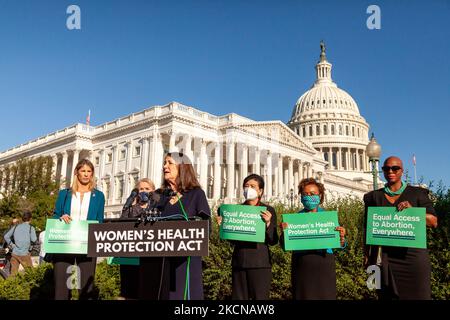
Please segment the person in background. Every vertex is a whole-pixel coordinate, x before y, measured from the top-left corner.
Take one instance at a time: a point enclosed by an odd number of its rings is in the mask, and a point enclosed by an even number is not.
[[[231,241],[234,246],[232,258],[232,300],[269,300],[269,295],[272,276],[272,266],[269,245],[274,245],[278,243],[278,236],[276,227],[277,223],[276,214],[274,208],[260,201],[264,192],[264,179],[260,176],[256,174],[251,174],[244,179],[243,184],[245,201],[243,205],[266,207],[266,210],[261,211],[261,218],[264,222],[266,227],[265,238],[264,243],[260,243],[244,241]],[[223,223],[220,214],[217,219],[219,224]]]
[[[378,292],[379,299],[386,300],[399,299],[431,300],[431,267],[428,249],[384,246],[365,246],[365,266],[372,265],[381,265],[381,288]],[[437,227],[437,219],[433,205],[428,195],[428,190],[420,187],[409,186],[406,182],[402,181],[403,169],[403,164],[400,158],[392,156],[386,159],[382,168],[386,182],[385,187],[368,193],[364,195],[365,213],[364,225],[367,226],[367,215],[369,207],[396,207],[398,211],[414,207],[421,207],[426,209],[426,227]]]
[[[137,219],[145,213],[151,197],[151,193],[155,191],[155,187],[154,182],[147,178],[140,179],[135,187],[137,194],[134,199],[131,206],[129,207],[124,206],[122,211],[121,218],[133,218]],[[141,284],[140,278],[141,274],[139,265],[125,264],[120,264],[121,290],[121,296],[125,299],[139,299],[140,282]]]
[[[35,229],[31,224],[32,215],[30,211],[25,211],[22,216],[22,223],[16,225],[10,229],[5,235],[5,240],[8,245],[12,248],[11,263],[11,276],[14,276],[18,271],[21,264],[25,268],[32,267],[32,263],[30,250],[31,244],[37,241],[36,233]]]
[[[87,159],[82,159],[76,165],[74,171],[74,180],[71,188],[61,190],[58,195],[54,212],[54,218],[58,218],[68,224],[74,221],[95,220],[102,224],[104,217],[104,212],[105,198],[103,193],[95,188],[95,177],[93,164]],[[70,297],[71,290],[67,285],[68,277],[71,276],[70,267],[76,264],[80,271],[80,285],[81,289],[79,299],[88,299],[93,298],[94,280],[96,265],[96,258],[88,257],[87,254],[54,254],[52,261],[54,265],[55,300],[68,300]]]
[[[294,300],[336,300],[336,282],[335,259],[332,248],[322,250],[300,250],[292,251],[291,268],[292,295]],[[312,178],[306,178],[299,183],[298,190],[303,208],[298,214],[307,213],[315,213],[319,214],[325,210],[319,206],[324,202],[325,189],[323,185]],[[339,232],[341,249],[346,246],[345,236],[346,232],[345,227],[339,226],[334,229]],[[282,246],[284,243],[283,231],[288,227],[287,223],[281,223],[282,233]]]

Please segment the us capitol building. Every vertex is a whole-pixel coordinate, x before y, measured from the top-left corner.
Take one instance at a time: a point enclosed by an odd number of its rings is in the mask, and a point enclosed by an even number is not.
[[[192,160],[202,187],[211,203],[219,201],[230,203],[242,200],[242,181],[250,172],[262,175],[266,181],[265,200],[288,202],[298,192],[296,187],[301,179],[312,176],[325,184],[328,198],[350,195],[358,197],[371,190],[372,178],[365,150],[368,143],[369,125],[361,115],[357,104],[349,94],[338,87],[331,77],[332,64],[327,61],[324,44],[321,43],[320,61],[315,66],[316,80],[311,88],[300,97],[294,107],[290,121],[286,124],[278,120],[268,121],[256,121],[233,113],[217,116],[177,102],[152,107],[97,126],[91,126],[79,123],[12,148],[0,153],[0,173],[3,167],[25,157],[52,156],[54,175],[64,183],[62,187],[69,186],[74,177],[73,170],[79,159],[88,158],[94,163],[97,180],[97,187],[105,193],[106,201],[105,213],[110,217],[119,213],[123,204],[139,178],[147,177],[154,181],[157,186],[161,184],[163,176],[163,157],[167,151],[182,151]],[[0,191],[4,191],[4,186],[0,185]]]

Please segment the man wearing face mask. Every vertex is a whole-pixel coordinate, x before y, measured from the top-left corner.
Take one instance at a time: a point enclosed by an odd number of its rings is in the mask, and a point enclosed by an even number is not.
[[[292,252],[291,278],[293,299],[298,300],[336,300],[336,283],[335,260],[332,248],[325,250],[300,250]],[[323,185],[312,178],[302,179],[298,186],[301,202],[304,208],[298,213],[319,213],[325,210],[320,207],[324,199],[324,194],[325,190]],[[335,230],[339,232],[340,240],[340,244],[343,249],[346,245],[345,236],[346,231],[343,227],[339,226]],[[283,231],[288,227],[287,223],[281,223],[282,234],[280,243],[284,247],[284,240]]]
[[[276,229],[277,220],[274,208],[261,202],[264,189],[264,181],[262,177],[256,174],[252,174],[245,178],[243,184],[245,202],[242,204],[247,205],[266,207],[266,211],[261,211],[261,217],[266,225],[265,243],[260,243],[241,241],[231,241],[234,245],[232,260],[232,300],[265,300],[269,299],[270,286],[272,277],[271,268],[271,259],[268,246],[278,244],[278,235]],[[218,216],[218,223],[222,223],[222,218]]]

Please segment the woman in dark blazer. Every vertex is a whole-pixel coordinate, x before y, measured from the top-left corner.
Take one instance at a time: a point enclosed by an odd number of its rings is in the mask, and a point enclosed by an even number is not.
[[[105,198],[102,192],[94,188],[95,184],[94,173],[94,165],[87,159],[82,159],[77,164],[74,171],[75,175],[71,189],[64,189],[59,192],[55,207],[54,218],[58,218],[68,224],[72,221],[95,220],[102,224],[104,217],[104,212]],[[55,300],[68,300],[70,297],[70,290],[67,285],[68,278],[70,275],[70,267],[76,263],[80,271],[80,289],[79,299],[88,299],[92,298],[94,286],[94,279],[96,264],[96,258],[89,257],[85,254],[54,254],[52,260],[54,267],[55,295]]]
[[[336,300],[336,282],[335,259],[332,248],[319,250],[298,250],[292,252],[291,267],[291,278],[293,299],[298,300]],[[325,189],[323,185],[312,178],[302,179],[298,187],[301,198],[301,202],[304,208],[299,213],[310,213],[314,212],[319,214],[325,210],[320,207],[324,200]],[[334,229],[339,233],[341,249],[346,246],[345,239],[346,230],[343,226],[339,226]],[[288,223],[281,223],[282,231],[287,228]],[[281,242],[283,246],[284,235]]]
[[[261,217],[266,225],[265,242],[261,243],[242,241],[231,241],[234,245],[232,260],[232,300],[265,300],[269,299],[270,288],[272,276],[270,251],[268,246],[278,244],[278,236],[276,228],[277,222],[277,218],[274,208],[261,202],[264,190],[264,181],[262,177],[256,174],[251,174],[244,179],[243,184],[245,202],[242,204],[246,205],[266,207],[266,211],[261,211]],[[218,223],[221,224],[223,218],[218,215]]]
[[[426,300],[431,299],[431,286],[430,282],[431,272],[431,268],[430,261],[427,249],[384,246],[366,246],[365,251],[365,266],[372,265],[377,265],[381,266],[381,289],[378,293],[380,299],[403,299]],[[385,207],[395,206],[398,211],[412,207],[421,207],[426,208],[426,225],[429,227],[437,227],[437,220],[432,203],[428,195],[428,190],[418,187],[409,186],[401,180],[403,172],[403,162],[397,157],[390,157],[385,160],[382,169],[387,182],[384,188],[367,193],[364,197],[365,209],[365,228],[367,223],[367,215],[368,207],[380,206]]]
[[[195,257],[165,257],[161,258],[147,257],[141,258],[141,282],[145,290],[141,291],[141,298],[145,299],[178,300],[204,300],[202,268],[202,257]],[[163,168],[164,180],[163,187],[156,192],[162,195],[159,205],[162,217],[179,216],[183,220],[188,220],[195,217],[206,220],[210,219],[210,208],[205,193],[201,188],[194,168],[190,159],[182,153],[169,153],[165,155]]]

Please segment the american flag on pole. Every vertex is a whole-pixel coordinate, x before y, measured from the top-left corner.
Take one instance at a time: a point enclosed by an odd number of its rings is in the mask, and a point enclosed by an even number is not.
[[[414,184],[417,185],[417,180],[416,165],[416,159],[415,154],[413,154],[413,158],[412,160],[414,168]]]
[[[89,108],[88,114],[86,118],[86,125],[88,125],[89,127],[90,123],[90,115],[91,111]]]
[[[416,159],[415,154],[413,154],[413,158],[412,161],[414,166],[416,166]]]

